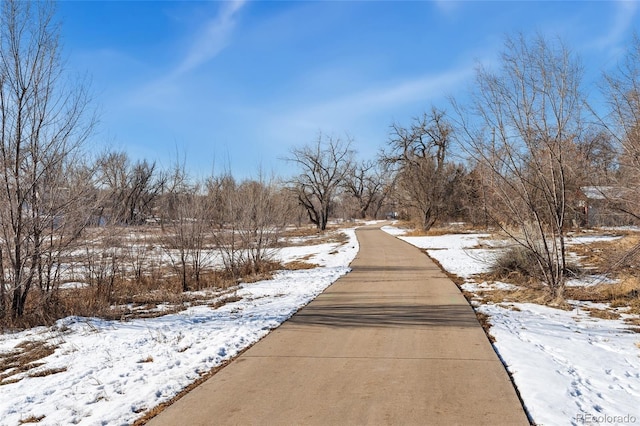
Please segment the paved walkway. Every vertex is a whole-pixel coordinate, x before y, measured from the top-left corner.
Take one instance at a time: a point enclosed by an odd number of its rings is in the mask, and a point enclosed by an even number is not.
[[[456,286],[419,250],[375,228],[363,228],[357,231],[361,251],[352,264],[353,271],[336,282],[312,302],[229,365],[152,420],[149,425],[248,425],[253,424],[276,425],[410,425],[529,425],[528,421],[508,376],[477,321],[472,310]]]

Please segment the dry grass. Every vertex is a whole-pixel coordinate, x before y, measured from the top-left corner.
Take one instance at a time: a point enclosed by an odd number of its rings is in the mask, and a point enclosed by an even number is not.
[[[619,319],[621,315],[616,308],[624,308],[624,314],[640,315],[640,274],[638,270],[640,263],[640,234],[633,232],[623,232],[623,238],[616,240],[572,245],[568,248],[579,256],[582,264],[589,269],[591,273],[603,273],[608,272],[620,281],[614,284],[603,284],[586,287],[566,287],[564,295],[566,299],[606,303],[610,304],[611,309],[582,308],[594,317],[605,319]],[[568,310],[574,309],[568,303],[551,299],[546,288],[540,282],[540,278],[535,275],[535,261],[522,252],[508,253],[491,273],[480,274],[475,277],[479,281],[501,281],[517,285],[519,289],[511,290],[491,290],[472,292],[463,291],[464,296],[469,300],[499,305],[509,309],[515,309],[506,303],[533,303]],[[463,279],[447,272],[436,262],[439,267],[459,286],[464,283]],[[640,326],[640,316],[624,319],[629,325]],[[452,232],[449,228],[434,228],[433,235],[447,234]],[[410,235],[425,235],[418,230]],[[574,267],[575,272],[580,273],[580,268]],[[610,266],[615,265],[615,270]]]
[[[242,298],[236,295],[233,295],[223,298],[217,300],[212,303],[208,304],[208,306],[214,309],[220,308],[221,307],[229,303],[233,303],[242,300]]]
[[[291,238],[310,237],[319,235],[321,232],[317,227],[313,226],[303,226],[299,227],[293,228],[288,228],[283,232],[282,236],[285,238]]]
[[[32,415],[28,417],[19,421],[19,424],[38,423],[46,417],[44,415],[38,416],[37,416]]]
[[[565,296],[570,299],[594,302],[602,302],[611,303],[613,307],[630,307],[633,309],[637,309],[640,314],[640,278],[626,275],[628,276],[621,276],[619,282],[611,284],[602,284],[586,287],[567,287],[565,290]]]
[[[30,292],[26,304],[25,315],[17,319],[7,316],[0,321],[0,329],[19,330],[41,325],[50,325],[60,318],[68,316],[92,316],[110,320],[127,320],[135,318],[153,318],[181,311],[192,304],[204,304],[210,301],[210,296],[182,291],[181,279],[171,269],[165,268],[156,272],[155,276],[143,276],[138,279],[128,279],[118,276],[108,285],[63,290],[52,293],[54,297],[48,297],[37,291]],[[226,271],[206,271],[201,274],[199,284],[192,283],[193,290],[210,289],[227,289],[235,286],[240,282],[250,283],[270,279],[275,271],[286,268],[278,262],[264,262],[258,270],[248,267],[240,268],[237,277]],[[157,309],[159,305],[163,305],[163,309]]]
[[[640,317],[630,317],[632,318],[627,318],[625,319],[625,323],[636,326],[640,326]]]
[[[38,361],[54,353],[56,347],[45,342],[41,341],[24,341],[16,345],[14,349],[6,353],[0,354],[0,386],[21,380],[13,376],[26,372],[42,365],[42,363]],[[63,371],[56,371],[52,369],[42,372],[35,373],[30,377],[38,377]]]
[[[437,224],[427,231],[422,230],[419,226],[412,225],[412,224],[403,222],[394,226],[410,230],[404,236],[439,236],[455,234],[462,234],[466,233],[477,232],[471,224],[462,223],[448,224]]]
[[[304,260],[295,260],[297,261],[292,261],[284,264],[283,266],[285,270],[291,270],[289,271],[300,270],[304,270],[313,269],[317,267],[318,267],[318,265],[313,263],[302,261]]]
[[[32,372],[27,375],[30,377],[43,377],[67,371],[67,367],[62,367],[60,368],[53,368],[35,372]]]
[[[620,314],[614,311],[610,310],[605,310],[589,307],[581,307],[581,309],[587,311],[591,317],[602,319],[615,320],[620,318]]]
[[[491,325],[489,319],[490,321],[490,317],[487,315],[474,309],[474,311],[478,320],[489,340],[492,344],[496,342],[495,338],[490,332]]]
[[[335,232],[342,227],[338,226],[327,227],[326,231],[321,231],[316,228],[310,228],[306,227],[302,228],[290,229],[283,233],[283,242],[279,243],[277,247],[286,247],[316,245],[328,243],[346,243],[348,240],[348,236],[341,232]],[[304,241],[293,243],[287,240],[291,238],[304,238]],[[354,226],[351,223],[349,227]]]
[[[88,288],[63,289],[44,292],[36,288],[29,292],[23,316],[16,318],[9,314],[0,318],[0,331],[25,329],[37,326],[53,324],[56,320],[68,316],[92,316],[110,319],[150,318],[181,311],[189,304],[200,303],[199,296],[183,292],[182,281],[175,268],[166,261],[158,260],[158,254],[166,244],[162,228],[152,226],[114,228],[88,228],[84,236],[89,248],[81,253],[67,256],[62,263],[70,265],[67,280],[88,283]],[[249,283],[272,278],[274,271],[285,269],[294,270],[309,269],[316,266],[305,259],[285,265],[275,262],[266,262],[257,269],[251,264],[241,266],[233,272],[208,269],[202,272],[197,280],[190,276],[189,289],[195,291],[206,289],[226,289],[234,287],[241,282]],[[313,226],[286,230],[285,236],[310,237],[299,243],[305,245],[329,243],[344,244],[348,242],[348,236],[333,229],[321,233]],[[163,310],[157,308],[162,303]]]
[[[599,273],[633,271],[637,270],[638,262],[638,256],[633,256],[633,249],[638,247],[640,243],[640,236],[636,233],[625,232],[621,239],[609,241],[595,242],[588,244],[573,244],[568,249],[579,256],[583,265]]]

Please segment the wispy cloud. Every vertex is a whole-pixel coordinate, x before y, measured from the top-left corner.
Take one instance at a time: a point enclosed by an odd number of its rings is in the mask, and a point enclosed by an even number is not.
[[[469,67],[403,81],[394,85],[378,88],[369,89],[303,108],[291,115],[303,122],[318,119],[335,119],[343,122],[345,118],[354,118],[393,109],[400,106],[423,101],[428,104],[429,100],[446,96],[451,91],[470,78],[473,74],[473,68]]]
[[[352,92],[326,100],[306,103],[294,101],[282,108],[262,108],[263,111],[271,111],[260,118],[257,127],[261,129],[263,139],[278,141],[278,146],[274,146],[273,150],[306,141],[319,131],[334,133],[349,132],[357,141],[372,144],[373,135],[384,138],[387,127],[394,120],[418,115],[433,102],[443,105],[447,96],[466,84],[474,73],[474,67],[461,67],[442,72],[404,80],[396,83],[376,86],[372,83],[368,88]]]
[[[236,18],[238,13],[246,2],[245,0],[235,0],[228,2],[224,2],[218,15],[207,22],[194,39],[184,58],[177,67],[172,74],[175,75],[180,75],[192,70],[209,61],[219,54],[230,43],[230,38],[237,22]]]
[[[432,2],[437,8],[441,12],[446,16],[450,16],[454,15],[461,6],[460,2],[456,1],[448,0],[436,0]]]
[[[615,15],[612,23],[609,27],[607,33],[596,39],[592,45],[595,48],[603,50],[610,49],[615,49],[628,32],[636,22],[637,17],[636,17],[640,4],[640,3],[634,0],[620,0],[615,2]]]
[[[187,73],[194,70],[212,60],[230,44],[232,35],[237,23],[237,17],[239,12],[246,3],[246,0],[235,0],[227,2],[222,2],[218,13],[198,29],[186,49],[186,53],[176,65],[163,74],[146,82],[136,89],[130,91],[125,102],[136,107],[151,107],[156,110],[172,110],[180,103],[180,99],[186,95],[183,76]]]

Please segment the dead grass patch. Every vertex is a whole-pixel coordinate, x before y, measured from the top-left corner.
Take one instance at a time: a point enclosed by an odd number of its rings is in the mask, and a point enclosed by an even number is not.
[[[318,267],[318,265],[313,263],[302,261],[304,260],[295,260],[297,261],[293,261],[286,263],[283,265],[284,269],[292,271],[297,270],[304,270],[313,269],[317,267]]]
[[[481,290],[476,292],[477,297],[484,303],[498,304],[505,303],[528,303],[547,304],[547,294],[543,289],[539,288],[527,287],[529,288],[521,288],[513,290],[502,290],[498,289],[494,290]]]
[[[32,378],[39,377],[45,377],[51,375],[56,374],[67,371],[67,367],[62,367],[58,368],[53,368],[35,372],[29,373],[28,376]]]
[[[242,300],[241,296],[233,295],[228,297],[227,297],[217,300],[212,303],[208,304],[208,306],[214,309],[220,308],[221,307],[229,303],[237,302],[238,301]]]
[[[285,229],[281,235],[285,238],[295,238],[316,236],[320,234],[321,232],[317,227],[313,226],[301,226],[303,227],[289,228]]]
[[[612,310],[604,310],[596,308],[588,307],[581,307],[581,309],[588,312],[591,317],[602,319],[613,320],[620,319],[620,314]]]
[[[13,377],[21,373],[26,372],[42,365],[42,363],[38,361],[54,353],[56,347],[45,342],[41,341],[24,341],[16,345],[14,349],[6,353],[0,355],[0,385],[16,382],[20,380]]]
[[[640,281],[636,276],[621,276],[619,282],[610,284],[600,284],[592,286],[568,287],[565,290],[565,296],[571,299],[583,301],[600,302],[608,302],[612,304],[612,307],[628,307],[640,309]]]
[[[407,223],[403,223],[395,226],[402,229],[404,229],[408,232],[404,236],[439,236],[455,234],[464,234],[478,232],[471,224],[464,223],[444,224],[437,224],[426,231],[423,230],[418,226]]]
[[[640,326],[640,318],[638,317],[629,317],[631,318],[627,318],[623,321],[627,324],[633,325],[636,326]]]
[[[45,415],[37,416],[32,415],[28,417],[19,421],[19,424],[38,423],[45,418]]]
[[[154,360],[152,356],[146,356],[148,357],[139,360],[138,363],[149,363],[154,362]]]
[[[474,311],[478,320],[489,340],[492,344],[496,342],[495,338],[490,332],[491,325],[490,321],[490,317],[488,315],[478,311],[474,309]]]
[[[622,238],[616,240],[588,243],[590,244],[573,244],[568,248],[581,258],[581,263],[599,273],[619,272],[628,274],[638,270],[638,260],[640,256],[638,249],[640,246],[640,235],[634,232],[617,232],[616,235],[622,234]]]
[[[296,230],[288,230],[283,235],[283,240],[285,240],[277,245],[280,247],[302,246],[315,245],[329,243],[338,243],[343,244],[348,242],[349,238],[345,233],[337,231],[342,227],[328,227],[325,231],[321,231],[316,228],[300,228]],[[302,241],[297,243],[292,243],[286,240],[292,238],[306,238]]]

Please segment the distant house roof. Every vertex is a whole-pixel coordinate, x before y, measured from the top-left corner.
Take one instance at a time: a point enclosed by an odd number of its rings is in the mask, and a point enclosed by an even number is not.
[[[580,188],[582,193],[584,194],[587,199],[596,200],[602,200],[620,197],[624,192],[623,188],[610,186],[586,186]]]

